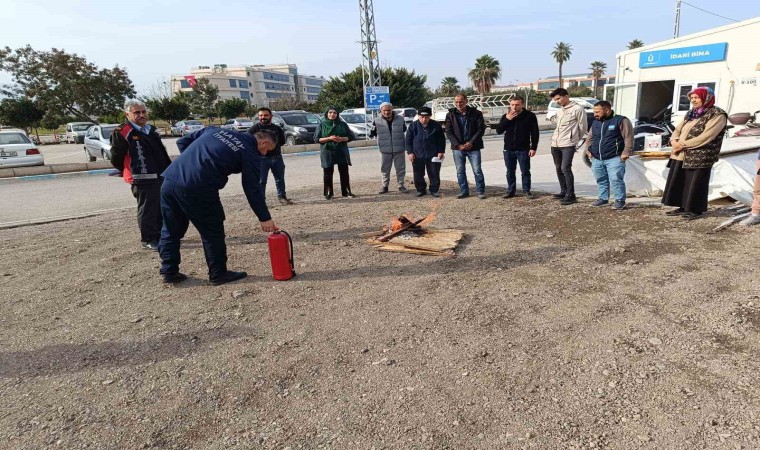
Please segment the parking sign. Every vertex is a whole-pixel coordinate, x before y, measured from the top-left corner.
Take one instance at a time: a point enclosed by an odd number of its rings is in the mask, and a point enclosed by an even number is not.
[[[373,87],[365,87],[365,108],[368,110],[380,110],[380,105],[384,102],[390,102],[389,86],[375,86]]]

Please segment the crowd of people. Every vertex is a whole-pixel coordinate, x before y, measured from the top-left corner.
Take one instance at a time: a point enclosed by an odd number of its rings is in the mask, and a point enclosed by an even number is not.
[[[270,170],[273,174],[279,203],[290,206],[285,187],[285,168],[281,147],[285,141],[282,129],[271,122],[273,112],[265,107],[258,109],[258,122],[246,133],[209,126],[176,141],[181,155],[172,162],[155,127],[149,124],[147,107],[139,100],[127,100],[124,108],[127,120],[114,130],[111,138],[113,166],[121,172],[137,202],[137,219],[143,248],[159,252],[162,261],[160,273],[166,283],[179,283],[188,278],[180,272],[180,243],[191,222],[201,235],[211,285],[219,285],[244,278],[248,274],[228,270],[224,228],[225,214],[218,194],[233,173],[240,173],[244,193],[264,232],[277,231],[266,204],[265,191]],[[391,171],[394,167],[398,191],[406,193],[406,160],[411,161],[416,195],[439,197],[441,165],[449,142],[455,166],[460,200],[470,196],[466,167],[469,160],[478,199],[486,199],[485,181],[481,167],[481,153],[486,125],[481,111],[468,105],[467,95],[458,94],[442,125],[433,119],[430,107],[419,108],[417,119],[408,127],[403,118],[395,114],[391,103],[383,103],[372,130],[381,155],[381,185],[378,195],[389,193]],[[613,210],[626,210],[625,166],[633,147],[633,125],[628,118],[615,114],[610,103],[602,100],[594,105],[593,120],[589,125],[585,109],[570,100],[568,91],[558,87],[549,96],[560,105],[550,145],[560,191],[552,196],[565,206],[577,203],[571,163],[585,135],[581,150],[590,160],[599,195],[590,206],[603,207],[611,202]],[[688,94],[692,107],[672,135],[668,177],[661,203],[675,208],[664,214],[694,220],[706,215],[711,168],[717,162],[726,129],[727,113],[715,105],[715,95],[709,87],[699,87]],[[520,167],[522,196],[532,200],[530,164],[538,149],[539,131],[536,115],[527,109],[523,97],[512,96],[509,111],[502,116],[495,132],[505,135],[503,151],[507,183],[503,199],[517,196],[516,169]],[[351,160],[348,143],[356,138],[335,107],[329,107],[315,133],[315,142],[320,143],[320,161],[323,172],[323,193],[326,201],[334,197],[333,176],[337,164],[342,197],[353,198],[349,175]],[[752,212],[741,224],[760,225],[760,155],[759,151]]]

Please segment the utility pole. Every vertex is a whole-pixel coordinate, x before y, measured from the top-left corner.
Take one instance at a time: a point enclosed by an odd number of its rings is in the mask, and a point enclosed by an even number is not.
[[[364,93],[367,87],[373,87],[382,85],[375,26],[373,4],[372,0],[359,0],[360,8],[361,41],[362,49],[362,69]],[[374,111],[371,112],[367,111],[367,114],[372,116],[373,121],[378,112]]]
[[[675,19],[674,30],[674,38],[678,38],[680,34],[680,26],[681,10],[681,6],[682,0],[677,0],[676,3]]]

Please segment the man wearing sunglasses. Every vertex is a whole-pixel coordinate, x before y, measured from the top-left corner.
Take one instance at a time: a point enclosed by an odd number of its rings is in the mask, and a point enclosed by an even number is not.
[[[148,113],[144,103],[135,99],[125,101],[124,109],[127,120],[113,131],[111,138],[111,164],[122,173],[124,181],[130,184],[132,193],[137,201],[137,218],[143,249],[158,251],[158,242],[161,236],[162,220],[160,198],[162,179],[161,174],[172,162],[154,126],[148,124]]]

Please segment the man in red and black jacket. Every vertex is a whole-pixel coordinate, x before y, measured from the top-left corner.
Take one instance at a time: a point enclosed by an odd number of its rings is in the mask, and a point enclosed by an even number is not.
[[[124,107],[127,121],[115,129],[111,136],[111,163],[117,170],[121,171],[124,181],[130,184],[132,193],[138,202],[137,219],[141,234],[142,248],[158,252],[158,243],[161,234],[162,222],[160,195],[162,180],[161,174],[169,165],[171,161],[156,129],[148,123],[147,107],[139,100],[132,99],[126,101]]]

